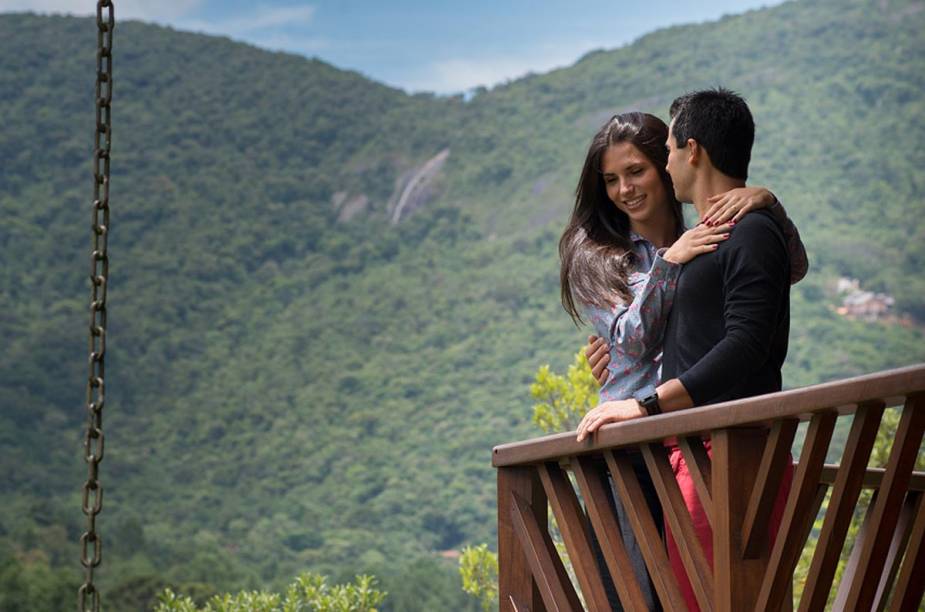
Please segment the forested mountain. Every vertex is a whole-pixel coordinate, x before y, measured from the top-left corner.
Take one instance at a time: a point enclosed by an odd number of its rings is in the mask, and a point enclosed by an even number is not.
[[[470,98],[406,94],[321,62],[136,22],[119,23],[116,33],[110,301],[103,480],[104,597],[125,602],[165,583],[224,589],[285,583],[306,568],[343,578],[364,571],[380,575],[391,610],[460,609],[466,605],[443,551],[495,538],[493,444],[534,436],[528,386],[539,365],[566,365],[588,331],[575,329],[559,304],[557,244],[590,135],[612,113],[636,108],[666,117],[671,99],[687,90],[722,84],[747,96],[759,127],[750,180],[771,187],[797,222],[811,258],[811,273],[792,292],[792,333],[784,383],[791,387],[922,361],[925,356],[925,177],[925,70],[925,3],[899,0],[818,0],[785,4],[708,23],[660,30],[620,49],[590,53],[573,66],[477,92]],[[80,455],[86,351],[95,24],[89,19],[0,14],[0,214],[0,339],[0,487],[6,502],[0,528],[0,573],[66,567],[77,577],[81,484],[87,472]],[[863,288],[895,296],[897,318],[876,322],[852,321],[836,314],[838,276],[858,278]]]

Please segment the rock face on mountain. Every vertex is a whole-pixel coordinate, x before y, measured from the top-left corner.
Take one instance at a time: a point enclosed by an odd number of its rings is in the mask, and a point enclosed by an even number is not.
[[[403,93],[321,62],[135,22],[121,23],[116,37],[106,459],[100,467],[107,500],[100,521],[112,589],[145,575],[203,582],[222,588],[289,579],[304,568],[346,577],[365,570],[383,576],[393,601],[415,601],[414,593],[456,593],[457,581],[433,553],[494,539],[494,475],[488,463],[491,445],[533,435],[528,387],[539,365],[567,365],[584,337],[559,307],[557,245],[589,138],[610,113],[635,108],[666,116],[668,102],[683,91],[723,83],[747,96],[759,126],[750,180],[771,187],[798,224],[812,260],[811,275],[793,289],[791,342],[784,384],[794,386],[921,361],[925,353],[919,322],[925,318],[923,182],[925,15],[919,1],[820,0],[793,2],[708,23],[654,32],[621,49],[591,53],[569,68],[522,79],[464,100]],[[0,14],[0,208],[4,221],[0,236],[0,464],[9,511],[0,515],[0,552],[67,565],[84,518],[73,495],[86,475],[79,448],[86,366],[86,301],[95,32],[92,19]],[[911,327],[848,320],[835,314],[837,277],[862,278],[865,288],[892,296],[895,310]],[[461,609],[450,600],[420,601],[421,609]]]
[[[434,184],[450,153],[450,149],[446,148],[420,166],[413,168],[402,176],[397,183],[402,188],[396,191],[388,207],[392,225],[397,224],[401,219],[403,215],[408,215],[416,209],[424,205],[434,197]]]

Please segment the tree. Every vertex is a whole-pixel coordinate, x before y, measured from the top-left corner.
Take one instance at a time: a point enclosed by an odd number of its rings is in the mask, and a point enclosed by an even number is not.
[[[540,368],[530,389],[531,396],[538,402],[534,406],[532,422],[546,433],[568,431],[577,427],[578,423],[587,411],[597,405],[598,401],[599,384],[594,378],[582,349],[576,354],[565,376],[552,372],[549,366],[545,365]]]
[[[462,580],[464,591],[480,599],[483,610],[487,611],[493,609],[497,605],[498,589],[498,563],[497,554],[489,551],[486,543],[474,547],[470,546],[463,549],[459,560],[459,570]]]
[[[582,348],[578,351],[564,376],[553,372],[548,364],[540,367],[530,388],[531,397],[539,403],[534,404],[533,422],[545,433],[573,430],[587,411],[597,405],[599,386],[592,373]],[[462,552],[459,569],[464,591],[480,599],[484,610],[492,609],[497,602],[498,590],[498,562],[496,554],[488,550],[487,543],[472,547],[466,547]],[[571,566],[553,518],[550,527],[551,535],[570,574]]]
[[[160,597],[160,603],[154,612],[298,612],[302,611],[321,612],[376,612],[377,608],[385,599],[387,593],[377,590],[375,578],[365,575],[357,576],[355,583],[328,585],[326,577],[311,573],[303,573],[287,588],[285,596],[265,591],[243,591],[236,594],[215,595],[200,609],[190,597],[178,595],[167,588]]]

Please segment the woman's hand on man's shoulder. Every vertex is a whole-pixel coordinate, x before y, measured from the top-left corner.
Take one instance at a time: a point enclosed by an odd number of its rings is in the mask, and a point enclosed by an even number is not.
[[[672,246],[662,253],[662,258],[671,263],[678,264],[685,264],[699,255],[715,251],[720,243],[728,239],[735,223],[731,222],[719,225],[711,226],[700,224],[684,232],[675,242]]]

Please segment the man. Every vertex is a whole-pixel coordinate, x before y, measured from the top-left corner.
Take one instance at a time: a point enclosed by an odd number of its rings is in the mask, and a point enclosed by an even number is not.
[[[781,369],[788,347],[790,264],[785,237],[770,213],[761,211],[743,216],[727,240],[715,252],[702,255],[685,265],[678,281],[673,308],[668,321],[664,345],[661,382],[657,389],[645,389],[633,399],[602,403],[586,415],[577,428],[579,442],[604,424],[781,390]],[[676,99],[670,109],[667,170],[671,176],[678,201],[692,203],[702,219],[710,206],[709,197],[745,185],[754,137],[754,121],[744,99],[726,89],[694,92]],[[708,559],[712,559],[712,536],[680,452],[674,447],[670,457]],[[667,543],[688,607],[698,609],[670,534]],[[784,484],[789,487],[789,473]]]
[[[758,211],[742,217],[729,237],[716,252],[702,255],[683,266],[666,332],[661,385],[655,390],[658,404],[647,411],[637,399],[603,403],[586,415],[578,428],[579,440],[606,423],[649,415],[651,411],[665,412],[781,390],[781,367],[786,355],[789,330],[789,284],[790,264],[785,238],[770,212]],[[672,105],[668,142],[668,169],[678,200],[693,204],[701,216],[710,208],[709,197],[735,187],[744,186],[754,137],[754,121],[742,97],[723,89],[695,92],[676,99]]]

